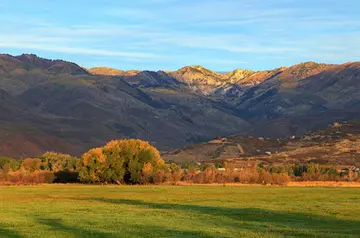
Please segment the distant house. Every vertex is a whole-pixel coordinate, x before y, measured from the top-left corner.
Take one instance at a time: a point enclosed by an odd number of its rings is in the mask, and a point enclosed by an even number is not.
[[[227,171],[226,170],[225,168],[217,168],[218,171],[223,173]],[[240,170],[238,168],[233,168],[235,169],[232,171],[236,172]]]
[[[225,172],[225,168],[217,168],[217,170],[221,172]]]

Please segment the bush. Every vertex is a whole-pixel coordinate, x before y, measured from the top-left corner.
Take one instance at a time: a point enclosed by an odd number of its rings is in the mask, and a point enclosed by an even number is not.
[[[203,181],[205,183],[214,183],[216,178],[216,176],[218,172],[218,171],[215,167],[211,166],[213,167],[208,167],[202,172],[200,172],[204,174]]]
[[[278,174],[272,174],[272,184],[279,185],[287,185],[291,180],[289,176],[285,173],[282,173]]]
[[[195,179],[198,172],[198,170],[195,166],[191,166],[187,168],[186,172],[184,177],[185,181],[190,182],[195,182]]]
[[[260,174],[259,172],[259,183],[264,184],[264,185],[271,184],[273,181],[272,173],[271,175],[268,171],[264,170],[261,170]]]
[[[258,183],[259,179],[259,174],[257,170],[252,168],[245,168],[240,171],[235,173],[234,174],[234,181],[237,182],[243,183],[245,184],[249,184]]]
[[[290,176],[294,174],[294,170],[293,166],[285,164],[285,165],[274,166],[270,166],[267,170],[268,171],[272,174],[286,174]]]
[[[183,172],[180,166],[174,163],[173,163],[169,165],[169,178],[173,184],[178,184],[181,180],[183,176]]]
[[[13,184],[25,184],[23,185],[32,184],[53,183],[55,177],[53,172],[49,171],[38,171],[30,172],[26,170],[22,168],[15,172],[10,172],[7,174],[6,181],[8,181]]]
[[[159,184],[158,185],[163,183],[164,182],[165,172],[164,170],[160,169],[155,169],[154,172],[153,177],[153,181],[155,184]]]
[[[230,182],[230,183],[234,182],[234,165],[232,163],[226,162],[224,163],[225,171],[225,175],[223,176],[224,178],[224,182]]]

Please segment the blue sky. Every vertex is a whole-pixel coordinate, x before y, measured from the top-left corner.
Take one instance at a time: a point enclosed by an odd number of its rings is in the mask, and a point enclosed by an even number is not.
[[[360,1],[356,0],[245,0],[88,0],[38,0],[34,1],[22,0],[0,0],[0,52],[16,55],[23,53],[34,53],[45,58],[69,60],[85,67],[106,66],[121,69],[175,70],[184,66],[199,64],[216,71],[228,71],[237,68],[260,70],[292,65],[304,61],[312,61],[328,63],[340,63],[360,60]]]

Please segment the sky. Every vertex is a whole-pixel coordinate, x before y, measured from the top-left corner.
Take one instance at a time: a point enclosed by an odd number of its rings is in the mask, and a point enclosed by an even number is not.
[[[61,59],[74,62],[85,67],[106,66],[126,70],[134,69],[147,70],[175,70],[187,65],[201,65],[214,71],[229,71],[237,68],[257,70],[262,70],[291,65],[306,61],[312,61],[324,63],[342,63],[352,61],[360,61],[360,0],[199,0],[50,0],[0,0],[0,53],[15,55],[26,53],[32,53],[44,58]]]

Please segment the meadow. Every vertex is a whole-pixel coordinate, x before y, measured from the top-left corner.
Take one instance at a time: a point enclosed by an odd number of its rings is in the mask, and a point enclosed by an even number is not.
[[[0,237],[245,237],[280,237],[287,236],[300,237],[304,236],[315,237],[360,237],[360,188],[324,187],[291,187],[269,186],[165,186],[118,186],[82,185],[78,184],[68,185],[50,185],[24,186],[0,186]]]

